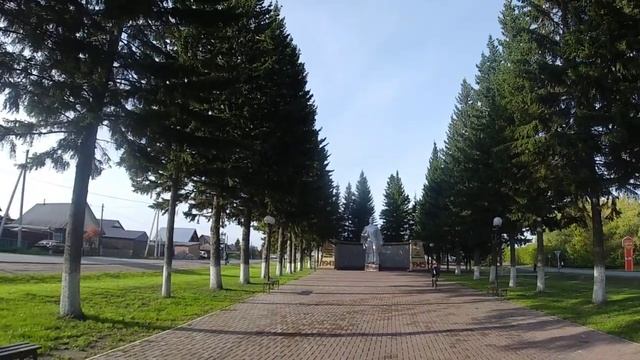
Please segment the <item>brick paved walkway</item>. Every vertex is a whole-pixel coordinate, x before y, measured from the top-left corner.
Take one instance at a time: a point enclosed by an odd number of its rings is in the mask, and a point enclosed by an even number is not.
[[[380,273],[321,271],[282,287],[279,291],[258,296],[175,329],[102,355],[100,359],[381,359],[578,359],[613,359],[617,360],[640,359],[640,345],[629,342],[499,300],[493,299],[454,284],[443,283],[437,291],[427,286],[426,274],[387,272]]]

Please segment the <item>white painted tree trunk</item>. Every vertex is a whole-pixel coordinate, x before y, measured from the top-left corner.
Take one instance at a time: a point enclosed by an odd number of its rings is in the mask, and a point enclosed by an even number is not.
[[[62,282],[60,304],[60,312],[61,316],[70,317],[81,319],[83,315],[81,310],[80,293],[80,272],[62,272]]]
[[[606,278],[605,267],[600,265],[594,265],[594,284],[592,298],[593,303],[599,305],[605,303],[607,299],[606,292]]]
[[[537,267],[537,275],[536,288],[536,292],[543,292],[545,289],[545,270],[543,264],[542,265],[538,264]]]
[[[174,239],[175,217],[178,195],[178,180],[176,179],[175,174],[171,184],[171,193],[169,201],[169,208],[167,222],[166,236],[164,260],[163,273],[163,278],[161,294],[162,297],[171,297],[171,282],[172,264],[174,253]]]
[[[87,197],[91,171],[93,164],[98,125],[93,125],[83,133],[77,155],[77,160],[74,178],[74,182],[65,239],[59,310],[60,316],[78,319],[83,319],[83,313],[81,308],[80,287],[81,264],[85,218],[87,203]]]
[[[510,268],[510,276],[509,287],[511,288],[515,288],[517,285],[517,269],[515,265],[513,263]]]
[[[278,253],[277,256],[278,260],[276,266],[276,276],[278,276],[279,277],[283,275],[283,267],[284,255],[283,257],[284,245],[283,243],[284,239],[284,230],[282,226],[279,226],[278,233],[278,244],[277,249]]]
[[[481,266],[477,265],[475,266],[474,267],[474,274],[473,279],[475,280],[479,280],[480,278],[480,267]]]
[[[456,275],[461,275],[461,270],[462,272],[461,265],[459,262],[457,265],[456,263],[455,274]]]
[[[602,212],[599,196],[593,196],[590,201],[591,203],[593,250],[594,266],[594,278],[592,298],[592,302],[597,305],[603,304],[607,301],[606,288],[605,259],[604,238],[602,220]]]
[[[215,194],[212,205],[213,215],[211,224],[210,243],[210,289],[215,290],[219,290],[223,288],[221,271],[220,230],[221,215],[222,211],[222,207],[219,196]]]
[[[489,280],[490,283],[494,283],[496,280],[496,266],[492,265],[491,265],[490,269]]]
[[[510,274],[509,287],[514,289],[517,285],[517,257],[516,252],[514,235],[510,234],[510,254],[509,258],[510,266]]]
[[[222,289],[222,285],[221,268],[220,263],[216,264],[210,264],[210,289],[217,290]]]
[[[240,283],[244,285],[250,283],[250,271],[249,267],[250,247],[251,214],[251,210],[248,206],[245,210],[242,227],[241,255],[240,264]]]
[[[266,279],[266,272],[267,264],[265,259],[263,258],[261,262],[261,279]]]
[[[171,283],[172,265],[170,264],[166,264],[163,266],[162,289],[161,291],[162,297],[170,297],[171,295]]]
[[[537,263],[536,268],[537,266],[537,277],[536,292],[540,293],[545,290],[545,280],[544,257],[544,235],[543,231],[540,227],[537,231],[537,260],[536,258]]]

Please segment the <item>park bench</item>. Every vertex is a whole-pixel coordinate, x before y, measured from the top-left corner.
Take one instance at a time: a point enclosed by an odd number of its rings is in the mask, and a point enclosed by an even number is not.
[[[37,359],[37,353],[41,346],[25,342],[20,342],[22,343],[18,343],[4,346],[0,346],[0,360],[28,359]]]
[[[487,289],[487,294],[493,296],[495,296],[499,298],[504,298],[507,296],[508,290],[507,288],[497,288],[497,287],[493,285],[489,285]]]
[[[264,282],[263,283],[263,292],[268,292],[269,294],[271,290],[276,288],[276,286],[279,290],[279,279],[268,279]]]

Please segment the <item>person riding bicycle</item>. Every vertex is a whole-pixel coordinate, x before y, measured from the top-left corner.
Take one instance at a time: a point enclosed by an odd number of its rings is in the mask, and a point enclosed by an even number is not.
[[[436,289],[438,285],[438,281],[440,274],[440,267],[438,263],[436,261],[432,267],[431,273],[432,277],[432,287],[436,287]]]

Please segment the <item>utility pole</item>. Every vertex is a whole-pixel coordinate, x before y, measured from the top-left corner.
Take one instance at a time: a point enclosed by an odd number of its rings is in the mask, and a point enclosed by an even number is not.
[[[158,216],[158,211],[156,210],[155,209],[149,234],[148,233],[148,238],[145,250],[144,257],[146,257],[148,256],[148,252],[152,238],[151,236],[152,236],[155,225],[156,219],[157,214]],[[154,256],[156,253],[155,248],[157,248],[157,245],[158,244],[154,245]]]
[[[9,202],[7,206],[3,215],[2,221],[0,223],[0,237],[1,237],[5,226],[6,220],[7,219],[9,214],[9,210],[13,201],[14,196],[22,176],[22,171],[23,173],[24,169],[21,169],[21,171],[16,182],[10,197]]]
[[[103,227],[103,219],[104,207],[104,203],[102,203],[101,206],[100,228],[100,231],[98,239],[98,255],[101,256],[102,256],[102,247]]]
[[[155,243],[155,247],[156,257],[160,257],[160,256],[162,249],[161,243],[162,244],[161,238],[159,235],[159,226],[160,218],[161,212],[160,214],[160,209],[157,209],[156,225],[155,230],[155,236],[156,238]]]
[[[21,195],[19,211],[19,219],[18,228],[17,247],[22,249],[23,243],[22,239],[23,209],[24,205],[25,187],[26,180],[27,166],[29,154],[29,150],[26,150],[25,161],[22,168],[22,182]]]

